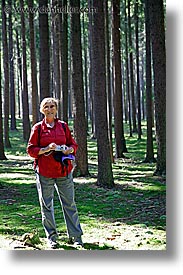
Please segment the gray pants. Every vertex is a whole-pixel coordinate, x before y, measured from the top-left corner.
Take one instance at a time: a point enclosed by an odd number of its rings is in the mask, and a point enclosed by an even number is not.
[[[83,233],[80,224],[77,210],[74,198],[74,187],[73,178],[71,173],[66,177],[59,178],[53,179],[55,178],[47,178],[42,176],[37,173],[36,176],[37,183],[37,187],[39,198],[41,209],[42,218],[42,222],[46,235],[48,239],[56,240],[58,235],[57,233],[54,215],[53,198],[54,200],[54,189],[56,189],[62,208],[65,221],[67,228],[67,233],[69,238],[74,237],[81,236]]]

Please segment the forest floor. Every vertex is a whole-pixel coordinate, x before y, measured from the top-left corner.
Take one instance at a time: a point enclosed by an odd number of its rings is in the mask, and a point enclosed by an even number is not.
[[[162,250],[166,250],[166,187],[165,178],[161,178],[153,175],[155,168],[155,163],[144,163],[146,141],[144,137],[140,142],[134,134],[133,138],[126,137],[128,151],[126,158],[115,160],[113,167],[113,171],[115,187],[111,189],[100,187],[96,185],[97,173],[97,163],[96,140],[88,139],[89,165],[90,177],[75,177],[75,197],[81,224],[84,233],[83,236],[84,248],[77,248],[67,243],[66,229],[59,201],[56,195],[54,203],[55,216],[59,237],[58,241],[59,245],[58,250]],[[26,144],[20,141],[20,132],[11,132],[11,138],[12,148],[6,150],[7,160],[0,161],[0,221],[0,250],[48,250],[41,222],[41,216],[35,182],[35,178],[32,166],[32,160],[26,154]]]

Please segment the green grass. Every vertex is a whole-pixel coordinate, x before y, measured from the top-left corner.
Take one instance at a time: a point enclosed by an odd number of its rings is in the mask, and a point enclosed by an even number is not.
[[[84,233],[83,238],[85,242],[84,249],[89,250],[97,249],[101,250],[106,249],[158,249],[162,250],[166,249],[166,191],[165,178],[154,177],[155,164],[142,163],[145,157],[146,140],[144,135],[140,142],[135,134],[131,139],[127,134],[126,139],[128,151],[125,155],[126,159],[115,159],[113,166],[113,171],[115,184],[115,188],[111,189],[100,188],[96,185],[97,171],[97,147],[96,140],[88,139],[89,168],[91,176],[84,178],[79,177],[74,179],[75,183],[76,200],[81,223]],[[0,162],[0,221],[0,236],[16,239],[26,232],[31,232],[35,229],[37,229],[41,238],[45,238],[41,222],[41,218],[34,173],[32,167],[33,161],[26,155],[26,146],[21,137],[21,125],[19,122],[18,127],[18,132],[11,132],[10,137],[12,148],[6,150],[6,155],[8,159]],[[60,237],[60,249],[75,249],[66,243],[66,229],[58,198],[55,196],[55,215]],[[142,130],[145,134],[145,123]],[[45,249],[44,244],[40,249]]]

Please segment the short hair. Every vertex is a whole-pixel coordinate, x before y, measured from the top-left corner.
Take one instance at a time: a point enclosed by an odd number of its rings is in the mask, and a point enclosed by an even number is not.
[[[44,107],[47,103],[51,103],[55,104],[57,110],[58,108],[58,99],[52,97],[48,97],[46,98],[45,98],[41,101],[40,106],[40,112],[43,113]]]

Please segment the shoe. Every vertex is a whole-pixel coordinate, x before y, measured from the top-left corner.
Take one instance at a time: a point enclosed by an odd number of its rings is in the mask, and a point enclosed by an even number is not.
[[[67,243],[72,244],[75,246],[82,246],[83,248],[83,244],[81,236],[76,236],[78,237],[73,237],[69,238],[69,242]]]
[[[58,243],[57,242],[50,239],[49,238],[47,244],[48,242],[48,247],[52,249],[56,249],[58,247]]]

